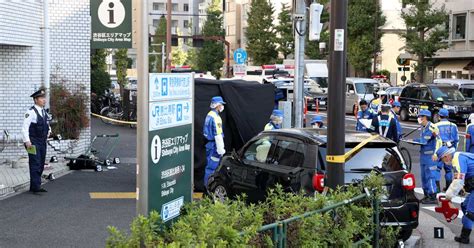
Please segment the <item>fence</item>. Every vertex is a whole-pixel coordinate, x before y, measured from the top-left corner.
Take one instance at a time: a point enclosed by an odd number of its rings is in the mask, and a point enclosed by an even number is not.
[[[364,199],[371,199],[371,203],[373,211],[373,223],[375,227],[373,232],[372,237],[369,236],[363,239],[357,241],[353,243],[353,247],[357,247],[363,243],[368,242],[372,239],[373,247],[378,248],[379,246],[380,227],[379,212],[379,200],[375,197],[371,198],[370,192],[366,189],[364,193],[347,200],[342,201],[329,206],[324,207],[324,208],[309,212],[280,221],[262,226],[257,232],[262,232],[272,230],[272,237],[273,243],[276,247],[281,248],[285,248],[286,246],[287,228],[290,223],[303,219],[316,214],[320,214],[331,211],[337,208],[356,202],[360,201]]]

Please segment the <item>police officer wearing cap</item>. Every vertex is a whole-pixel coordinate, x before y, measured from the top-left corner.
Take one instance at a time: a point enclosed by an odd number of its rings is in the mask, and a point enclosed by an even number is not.
[[[279,129],[281,129],[281,125],[283,121],[283,112],[280,110],[277,109],[273,110],[271,117],[270,115],[270,120],[269,122],[264,128],[265,131]]]
[[[390,139],[397,143],[399,142],[399,138],[397,130],[396,122],[394,118],[390,116],[390,112],[391,106],[387,104],[383,104],[381,107],[381,114],[375,118],[372,119],[372,121],[371,126],[369,131],[378,133],[378,134],[382,136]]]
[[[452,168],[454,173],[452,182],[446,192],[446,198],[450,200],[459,194],[459,193],[463,188],[469,194],[465,199],[461,205],[461,208],[463,212],[462,224],[463,224],[461,235],[455,237],[455,241],[464,244],[469,244],[471,231],[474,223],[474,154],[463,152],[456,152],[454,148],[450,148],[443,146],[437,150],[437,156],[442,163]]]
[[[439,110],[439,116],[441,117],[441,121],[435,124],[439,131],[439,135],[442,141],[443,145],[449,148],[454,148],[456,151],[458,144],[459,140],[458,133],[458,129],[457,125],[453,123],[448,120],[449,115],[449,111],[443,108]],[[445,172],[446,188],[448,188],[452,180],[452,176],[451,167],[446,166],[442,162],[438,163],[438,168],[436,177],[437,184],[440,188],[441,172],[442,168],[444,167]]]
[[[47,190],[41,187],[41,178],[44,168],[47,146],[47,139],[51,131],[48,121],[48,116],[44,108],[46,101],[44,89],[40,89],[31,95],[34,100],[34,105],[25,114],[22,129],[22,133],[24,145],[27,150],[29,159],[30,185],[30,191],[34,193],[47,192]]]
[[[464,151],[467,152],[474,153],[474,113],[471,113],[469,117],[466,121],[467,126],[466,127],[465,146],[465,147]],[[472,109],[474,109],[474,102],[472,105]]]
[[[211,110],[207,115],[205,121],[203,129],[203,134],[207,140],[206,149],[207,164],[205,168],[204,184],[207,189],[208,180],[210,176],[214,173],[219,164],[220,160],[225,153],[223,126],[222,120],[219,114],[224,111],[224,104],[226,104],[221,96],[216,96],[212,98],[210,106]]]
[[[313,128],[326,129],[326,126],[324,126],[323,118],[321,116],[317,115],[313,117],[310,123]]]
[[[371,120],[378,115],[374,111],[370,108],[369,108],[367,103],[366,100],[362,100],[359,102],[360,110],[358,111],[357,118],[356,131],[367,131],[367,129],[360,120]]]
[[[421,203],[426,204],[436,204],[436,193],[439,191],[436,184],[437,160],[435,152],[442,144],[442,142],[439,136],[439,132],[438,128],[434,124],[430,122],[431,112],[424,109],[419,111],[418,118],[418,123],[422,126],[421,131],[420,138],[414,140],[421,144],[420,153],[420,165],[421,169],[422,185],[425,196],[421,201]]]
[[[395,120],[397,129],[397,133],[400,140],[402,137],[402,129],[400,121],[398,116],[400,111],[401,106],[400,102],[396,101],[392,103],[392,107],[390,111],[389,116],[390,116]]]

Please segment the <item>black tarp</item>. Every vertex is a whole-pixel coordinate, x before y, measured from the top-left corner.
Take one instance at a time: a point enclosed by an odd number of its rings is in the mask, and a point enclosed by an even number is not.
[[[268,121],[274,106],[274,86],[270,84],[263,85],[256,82],[250,82],[239,80],[232,81],[200,79],[195,78],[195,110],[194,125],[195,129],[194,152],[194,178],[195,190],[200,191],[204,189],[203,185],[204,169],[206,165],[206,156],[205,145],[206,141],[203,135],[203,127],[206,115],[210,110],[210,101],[213,96],[222,96],[226,102],[225,109],[221,114],[223,120],[225,149],[227,154],[231,153],[233,149],[238,150],[248,141],[264,129],[264,127]]]

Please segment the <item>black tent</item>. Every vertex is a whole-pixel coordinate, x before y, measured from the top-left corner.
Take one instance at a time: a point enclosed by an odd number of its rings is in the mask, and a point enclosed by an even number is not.
[[[204,189],[203,183],[204,171],[206,164],[206,156],[205,145],[206,141],[203,135],[203,125],[207,114],[210,110],[210,99],[214,96],[222,96],[226,102],[225,109],[221,116],[223,120],[226,153],[230,153],[233,149],[238,150],[249,140],[263,130],[265,124],[269,121],[269,117],[274,106],[274,86],[270,84],[260,84],[256,82],[250,82],[239,80],[216,80],[200,79],[196,78],[195,83],[195,111],[194,122],[195,129],[194,152],[194,178],[195,190],[200,191]]]

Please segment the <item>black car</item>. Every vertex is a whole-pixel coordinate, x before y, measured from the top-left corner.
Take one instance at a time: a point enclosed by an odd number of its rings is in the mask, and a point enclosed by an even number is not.
[[[441,108],[446,108],[449,112],[449,119],[456,122],[464,123],[471,113],[471,101],[466,99],[458,89],[457,87],[446,84],[412,84],[405,86],[399,98],[401,105],[400,116],[401,120],[406,121],[412,118],[416,118],[421,109],[426,109],[431,110],[433,122],[437,122],[440,120],[438,113]]]
[[[227,197],[232,198],[243,193],[247,195],[248,202],[259,202],[265,199],[267,190],[279,183],[287,192],[298,192],[302,190],[310,195],[323,190],[324,175],[326,168],[326,136],[325,131],[314,129],[283,129],[262,132],[247,143],[241,150],[223,158],[218,168],[209,180],[209,193],[220,199]],[[387,196],[383,199],[382,204],[384,210],[381,217],[382,225],[393,226],[398,226],[402,228],[401,237],[405,240],[409,238],[412,232],[418,225],[419,202],[414,193],[415,183],[414,175],[409,172],[409,167],[398,150],[397,145],[392,141],[382,137],[378,137],[363,147],[352,159],[345,163],[345,184],[351,184],[361,180],[372,171],[376,171],[382,174],[386,180]],[[346,134],[346,149],[350,150],[372,134],[351,132]]]

